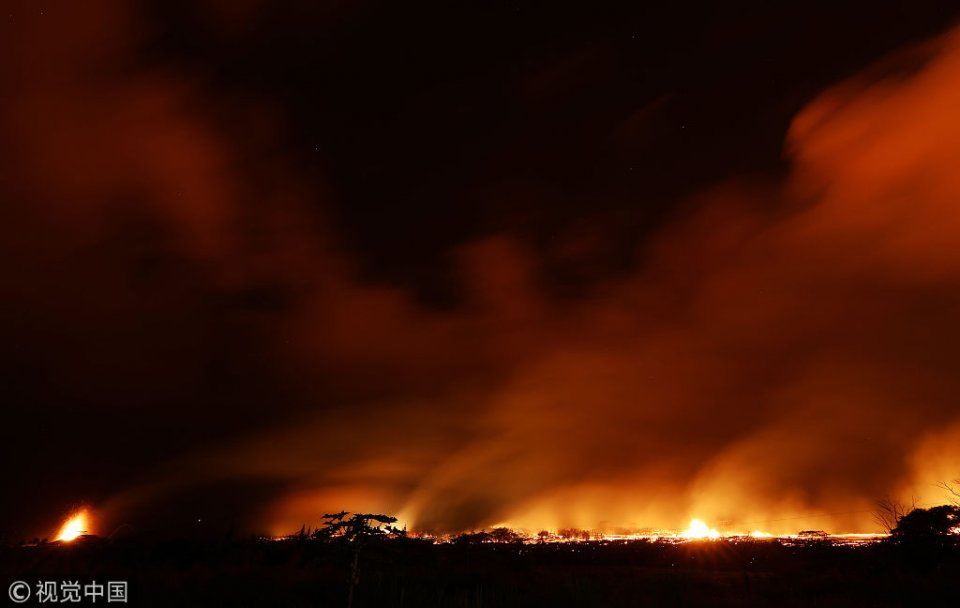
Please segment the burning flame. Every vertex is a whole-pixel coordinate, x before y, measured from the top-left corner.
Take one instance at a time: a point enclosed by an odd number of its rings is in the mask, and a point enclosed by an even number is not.
[[[87,509],[82,509],[71,515],[64,523],[60,529],[56,538],[59,541],[69,542],[88,532],[89,524],[89,515]]]
[[[686,539],[701,539],[714,540],[720,538],[720,533],[715,529],[709,527],[702,520],[694,518],[696,519],[692,519],[688,527],[680,536]]]

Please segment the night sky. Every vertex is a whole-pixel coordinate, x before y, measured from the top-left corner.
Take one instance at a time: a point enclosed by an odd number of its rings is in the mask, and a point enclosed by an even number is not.
[[[11,3],[0,14],[0,352],[2,488],[0,535],[45,537],[74,505],[90,505],[103,534],[125,522],[139,529],[188,526],[198,518],[251,531],[282,533],[338,509],[385,511],[420,529],[461,530],[506,523],[525,527],[677,526],[693,515],[776,528],[784,518],[829,514],[786,526],[870,531],[872,500],[891,493],[933,500],[933,482],[960,476],[960,255],[953,244],[960,229],[960,37],[956,2],[722,3],[399,2],[95,1]]]

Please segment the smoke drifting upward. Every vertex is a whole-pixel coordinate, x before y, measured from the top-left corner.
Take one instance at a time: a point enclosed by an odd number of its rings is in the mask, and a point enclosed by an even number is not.
[[[322,202],[329,193],[282,154],[273,111],[253,101],[219,97],[175,71],[133,69],[121,60],[144,32],[136,17],[104,4],[70,20],[49,21],[25,10],[16,35],[3,36],[11,94],[2,101],[5,218],[3,230],[3,337],[19,429],[5,448],[27,460],[38,440],[22,428],[48,429],[46,480],[96,476],[96,467],[121,459],[107,479],[62,482],[65,493],[94,496],[105,516],[119,522],[174,496],[230,486],[243,504],[246,527],[284,533],[339,508],[391,512],[418,529],[459,530],[505,523],[523,527],[684,526],[691,516],[779,533],[809,527],[849,531],[872,531],[872,501],[887,494],[938,502],[935,481],[960,477],[960,252],[955,243],[960,230],[960,33],[954,32],[823,93],[795,117],[784,146],[792,169],[780,184],[729,182],[691,198],[636,249],[631,274],[593,280],[585,294],[560,299],[547,288],[544,253],[520,235],[508,232],[477,237],[448,251],[461,299],[450,308],[429,307],[405,288],[364,280]],[[567,255],[589,261],[610,226],[588,217],[597,234],[570,247]],[[242,141],[223,122],[244,124]]]

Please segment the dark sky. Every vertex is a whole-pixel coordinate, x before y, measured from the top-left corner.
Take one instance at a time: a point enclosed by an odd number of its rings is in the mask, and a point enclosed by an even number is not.
[[[465,3],[290,3],[219,11],[198,3],[163,3],[151,13],[152,32],[145,42],[144,61],[182,70],[229,103],[262,103],[279,115],[283,155],[299,170],[329,185],[340,240],[361,258],[370,276],[418,286],[427,296],[450,291],[437,285],[438,258],[448,249],[479,234],[514,230],[549,252],[551,240],[590,219],[615,217],[623,233],[610,236],[628,248],[680,198],[715,182],[741,175],[782,171],[782,138],[794,114],[824,87],[853,74],[890,51],[951,26],[958,10],[948,2],[786,3],[736,1],[706,8],[682,3]],[[250,144],[243,120],[227,119],[225,126],[241,145]],[[609,256],[597,263],[611,272],[623,264],[624,253],[612,244]]]
[[[936,50],[908,50],[951,28],[960,12],[955,2],[725,2],[706,7],[686,3],[434,2],[97,2],[15,2],[0,15],[0,198],[3,202],[0,325],[3,479],[0,532],[41,536],[78,501],[102,509],[109,524],[140,518],[182,522],[201,513],[257,530],[325,506],[403,511],[425,526],[464,528],[536,511],[591,478],[604,487],[659,488],[658,497],[691,480],[724,463],[730,445],[743,445],[745,424],[763,438],[788,405],[742,407],[737,395],[791,395],[799,381],[781,366],[815,369],[825,358],[803,339],[788,337],[760,345],[726,336],[768,331],[759,321],[735,319],[723,329],[701,329],[699,314],[672,316],[691,299],[714,311],[713,290],[740,294],[739,271],[719,289],[693,259],[734,221],[699,213],[701,197],[741,200],[761,225],[814,195],[790,191],[807,154],[821,158],[801,132],[801,162],[784,145],[796,117],[826,90],[871,68],[892,82],[920,71]],[[891,353],[920,352],[898,392],[943,405],[956,388],[942,386],[935,366],[951,360],[936,337],[956,333],[949,281],[918,286],[852,269],[810,282],[797,246],[780,255],[790,260],[786,283],[807,286],[797,298],[830,302],[822,330],[840,345],[824,355],[882,375]],[[825,485],[811,480],[831,450],[818,443],[782,467],[791,473],[760,493],[782,495],[755,510],[764,515],[811,508],[842,508],[888,486],[863,468],[873,454],[859,451]],[[568,439],[590,468],[557,459],[552,442],[526,455],[527,436],[488,430],[523,428],[516,420],[559,419],[564,433],[589,410],[606,447],[575,433]],[[673,326],[692,337],[639,357],[660,369],[653,395],[698,378],[702,393],[667,397],[643,415],[625,404],[648,368],[631,357]],[[920,423],[889,461],[890,479],[903,477],[925,427]],[[652,435],[606,435],[603,423],[661,429]],[[549,521],[617,520],[584,508]],[[746,317],[787,310],[775,323],[790,324],[793,308],[770,302]],[[587,398],[571,405],[542,387],[559,384]],[[923,419],[946,425],[956,411],[931,404]],[[889,293],[910,295],[866,312],[860,306]],[[761,259],[771,247],[752,244],[736,251]],[[660,445],[677,425],[692,429],[690,436]],[[852,443],[883,442],[878,429]],[[929,355],[935,381],[920,379]],[[669,278],[650,261],[665,257]],[[701,417],[713,411],[731,427]],[[869,318],[855,334],[848,321]],[[669,228],[692,217],[692,228]],[[490,467],[509,472],[489,480]]]
[[[153,8],[141,61],[183,71],[229,105],[263,104],[277,114],[281,154],[298,170],[333,189],[325,206],[335,218],[340,238],[360,259],[370,277],[414,285],[429,302],[446,303],[453,295],[437,258],[457,244],[481,234],[506,230],[519,233],[549,253],[552,241],[593,218],[612,219],[621,228],[590,272],[622,270],[624,252],[681,197],[736,175],[780,172],[782,138],[793,115],[825,86],[850,75],[890,51],[950,26],[957,9],[948,2],[812,3],[730,2],[706,8],[680,3],[500,3],[290,3],[219,10],[204,4],[169,2]],[[223,126],[243,146],[252,144],[243,118],[227,117]],[[254,160],[265,151],[250,150]]]

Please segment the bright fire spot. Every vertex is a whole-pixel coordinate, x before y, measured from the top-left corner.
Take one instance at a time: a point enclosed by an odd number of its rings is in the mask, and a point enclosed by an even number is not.
[[[88,512],[84,509],[72,514],[63,524],[56,538],[59,541],[69,542],[88,532],[89,525],[88,522]]]
[[[773,538],[773,534],[763,531],[755,530],[750,533],[751,538]]]
[[[716,530],[708,527],[701,519],[692,519],[688,527],[681,535],[682,538],[691,539],[708,539],[712,540],[720,537],[720,533]]]

